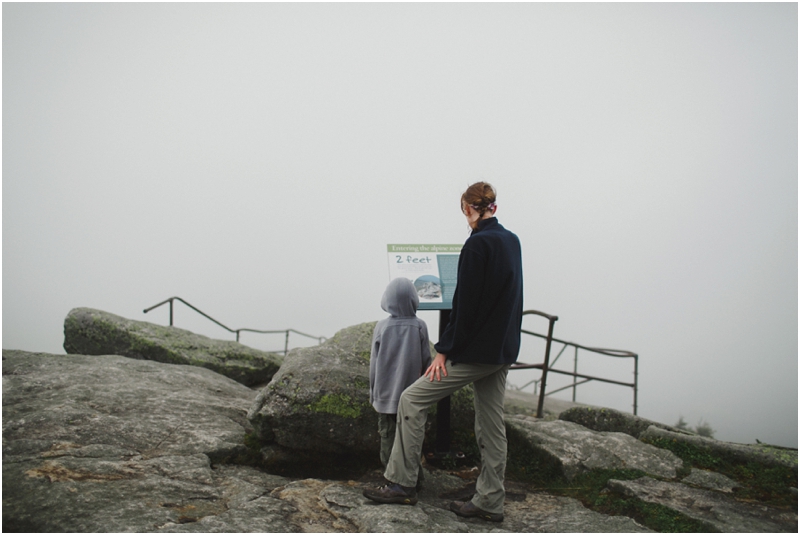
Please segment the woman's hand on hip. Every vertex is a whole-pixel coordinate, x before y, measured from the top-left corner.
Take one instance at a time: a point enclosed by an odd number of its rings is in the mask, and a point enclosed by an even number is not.
[[[435,376],[437,381],[441,381],[442,376],[447,376],[447,373],[445,365],[446,361],[446,355],[439,353],[437,353],[431,364],[425,372],[424,375],[430,379],[430,381],[433,381]]]

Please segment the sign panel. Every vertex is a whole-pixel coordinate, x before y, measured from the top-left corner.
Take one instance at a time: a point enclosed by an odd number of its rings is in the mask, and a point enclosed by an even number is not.
[[[387,248],[390,280],[400,277],[405,277],[413,282],[419,296],[420,303],[419,310],[434,310],[451,309],[457,278],[457,268],[459,255],[463,244],[389,244]]]

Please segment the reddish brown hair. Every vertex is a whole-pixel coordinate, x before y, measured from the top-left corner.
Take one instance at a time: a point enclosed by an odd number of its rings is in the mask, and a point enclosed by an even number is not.
[[[488,210],[490,205],[496,202],[496,192],[491,184],[484,182],[477,182],[468,187],[461,197],[462,211],[464,202],[479,213],[479,218],[483,218],[484,214]]]

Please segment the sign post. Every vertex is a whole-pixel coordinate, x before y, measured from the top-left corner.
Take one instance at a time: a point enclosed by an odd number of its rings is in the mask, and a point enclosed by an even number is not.
[[[456,288],[458,260],[462,244],[389,244],[387,248],[390,279],[404,277],[411,280],[417,290],[420,301],[419,310],[440,310],[439,333],[440,338],[449,321],[453,297]],[[450,456],[450,397],[448,396],[437,403],[437,413],[436,456]]]

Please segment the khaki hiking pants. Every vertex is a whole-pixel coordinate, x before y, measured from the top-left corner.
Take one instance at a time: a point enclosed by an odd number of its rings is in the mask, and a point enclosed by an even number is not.
[[[464,386],[473,384],[475,413],[475,435],[481,454],[481,471],[476,484],[476,493],[471,501],[479,508],[490,513],[502,513],[505,494],[504,483],[507,449],[504,420],[504,401],[506,378],[509,366],[461,363],[453,364],[449,359],[446,363],[447,376],[438,381],[423,376],[404,391],[399,401],[395,440],[385,473],[386,480],[411,488],[416,485],[428,408]]]

